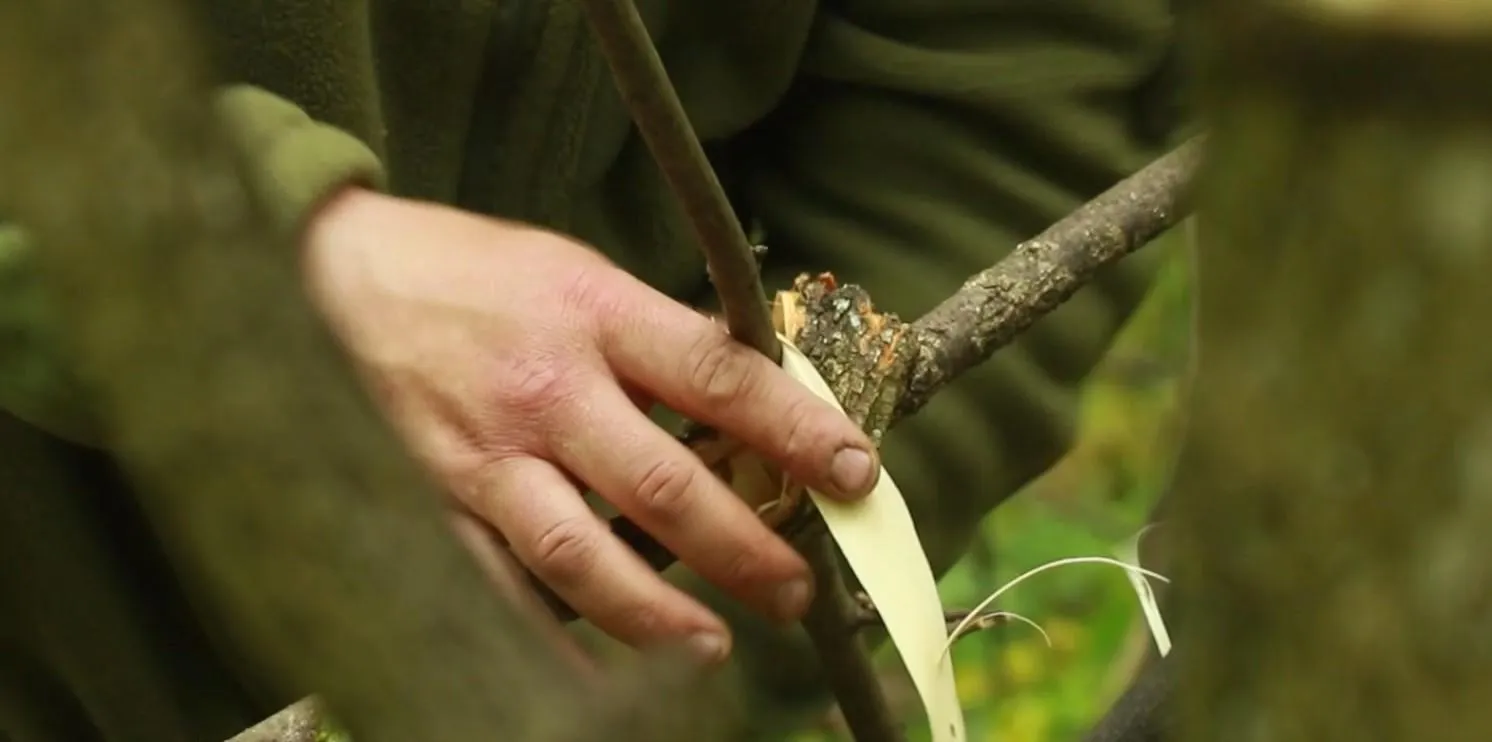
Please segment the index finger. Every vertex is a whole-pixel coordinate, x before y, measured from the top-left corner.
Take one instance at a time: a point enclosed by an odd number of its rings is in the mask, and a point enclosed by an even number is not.
[[[636,300],[628,304],[629,311],[601,315],[602,352],[615,373],[679,412],[717,428],[778,463],[798,481],[834,497],[853,498],[869,494],[881,470],[875,446],[853,421],[756,351],[732,339],[722,326],[639,283]]]

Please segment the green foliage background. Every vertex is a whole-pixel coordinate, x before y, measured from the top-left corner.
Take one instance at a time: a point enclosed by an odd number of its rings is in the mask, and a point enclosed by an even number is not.
[[[1168,251],[1167,263],[1155,287],[1085,386],[1080,436],[1072,452],[1048,474],[1001,508],[983,524],[984,539],[940,584],[946,607],[971,607],[1016,575],[1045,562],[1071,556],[1114,556],[1115,547],[1138,532],[1168,477],[1179,428],[1177,410],[1190,344],[1190,252],[1183,227],[1144,249]],[[1149,640],[1134,594],[1120,569],[1101,565],[1072,565],[1052,570],[1023,583],[1000,600],[999,609],[1017,612],[1041,624],[1053,640],[1050,648],[1035,630],[1016,622],[965,638],[955,646],[954,661],[971,740],[1010,742],[1075,742],[1121,692]],[[914,694],[899,672],[893,652],[879,656],[893,702],[903,709],[914,742],[928,739]],[[832,715],[817,729],[798,736],[795,742],[823,742],[846,739]]]

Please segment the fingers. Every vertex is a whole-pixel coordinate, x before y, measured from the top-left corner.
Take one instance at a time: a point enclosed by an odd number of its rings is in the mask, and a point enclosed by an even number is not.
[[[703,661],[719,662],[729,654],[729,632],[709,610],[670,585],[618,539],[588,507],[563,473],[543,459],[516,457],[497,460],[483,469],[470,496],[464,498],[475,513],[496,527],[508,539],[514,555],[582,615],[604,631],[627,644],[643,646],[686,639]]]
[[[532,588],[511,555],[500,543],[501,536],[488,524],[467,512],[459,510],[452,513],[452,526],[458,538],[467,548],[479,566],[501,593],[507,595],[522,609],[540,619],[540,624],[562,656],[580,670],[590,675],[599,670],[570,634],[563,630],[536,597]]]
[[[549,442],[558,463],[581,478],[699,574],[765,614],[783,621],[797,620],[806,610],[812,591],[809,568],[800,555],[771,531],[730,488],[716,477],[695,455],[646,418],[614,386],[598,385],[582,405],[569,406],[555,413],[561,418],[556,429],[568,431],[595,431]]]
[[[869,438],[839,410],[813,394],[762,355],[731,339],[721,326],[643,286],[648,295],[634,302],[635,311],[601,314],[603,352],[618,375],[647,390],[661,402],[693,418],[715,426],[778,463],[797,480],[831,496],[855,498],[869,493],[880,473],[879,459]]]

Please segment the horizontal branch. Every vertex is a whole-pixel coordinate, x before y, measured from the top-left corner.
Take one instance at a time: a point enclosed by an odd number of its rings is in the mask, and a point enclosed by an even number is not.
[[[898,419],[919,410],[940,389],[986,359],[1083,287],[1097,271],[1120,260],[1175,225],[1189,212],[1190,184],[1201,158],[1202,141],[1198,137],[1121,182],[1032,239],[1018,245],[1012,253],[992,267],[968,279],[961,289],[919,320],[912,327],[919,352],[897,410]]]

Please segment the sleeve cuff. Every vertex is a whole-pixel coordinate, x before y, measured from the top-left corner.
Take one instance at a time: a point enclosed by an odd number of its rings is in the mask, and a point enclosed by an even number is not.
[[[297,235],[322,203],[349,184],[381,189],[386,176],[378,158],[368,146],[351,135],[315,121],[292,103],[259,89],[244,85],[221,89],[214,102],[234,144],[244,156],[246,177],[276,228]],[[27,423],[77,443],[97,446],[101,432],[86,390],[72,374],[60,348],[56,319],[35,265],[33,247],[19,227],[0,223],[0,359],[0,407]]]
[[[385,169],[373,150],[355,136],[317,121],[289,101],[253,86],[238,85],[222,89],[215,104],[235,144],[245,156],[246,175],[275,227],[298,235],[323,203],[348,185],[382,190],[386,184]]]

